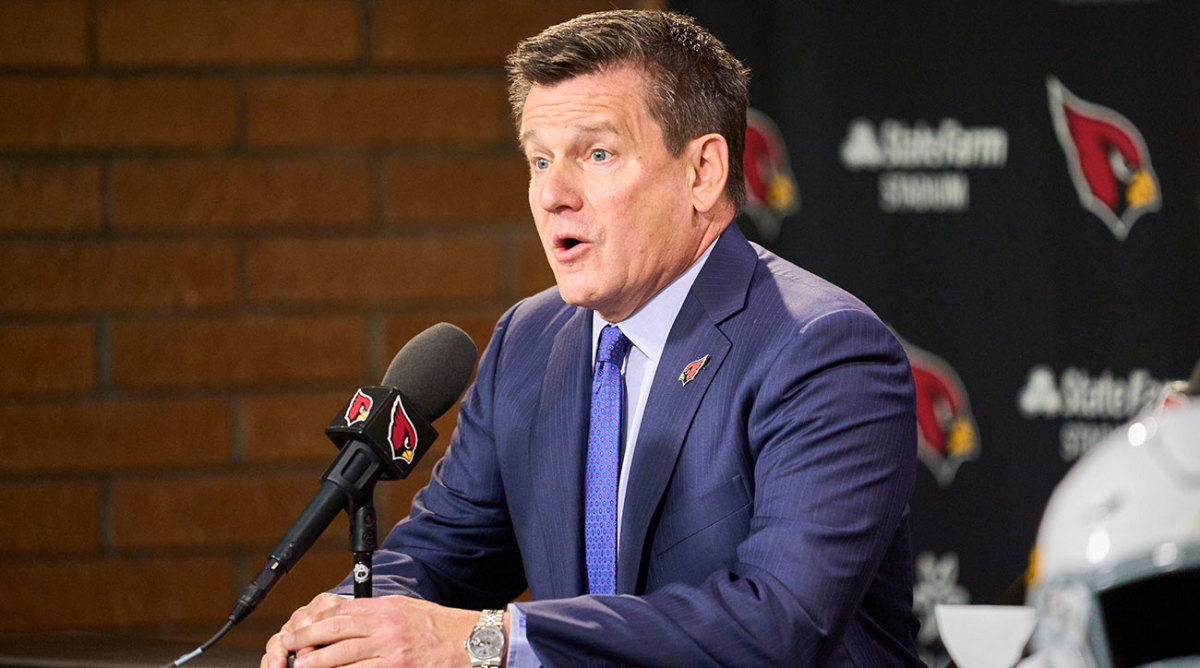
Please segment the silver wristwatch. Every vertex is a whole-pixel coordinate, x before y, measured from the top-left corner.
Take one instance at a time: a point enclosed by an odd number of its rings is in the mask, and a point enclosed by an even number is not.
[[[464,645],[470,657],[472,668],[498,668],[501,664],[501,660],[505,649],[506,641],[503,631],[503,610],[483,610],[479,620]]]

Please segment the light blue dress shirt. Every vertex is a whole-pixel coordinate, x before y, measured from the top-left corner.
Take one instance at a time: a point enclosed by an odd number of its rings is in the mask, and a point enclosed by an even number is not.
[[[609,323],[593,310],[592,337],[592,362],[594,366],[600,331],[607,325],[617,325],[632,344],[622,371],[625,379],[628,411],[625,417],[625,443],[618,489],[618,536],[622,516],[628,476],[647,399],[671,328],[698,274],[706,262],[716,243],[712,243],[687,270],[657,293],[644,305],[620,323]],[[516,604],[509,604],[510,626],[507,660],[507,668],[538,668],[541,664],[527,639],[525,616]]]

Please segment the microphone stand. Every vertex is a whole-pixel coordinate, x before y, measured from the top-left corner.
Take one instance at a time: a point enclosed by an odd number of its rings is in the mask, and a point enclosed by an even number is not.
[[[373,573],[372,556],[377,547],[376,513],[373,503],[373,494],[368,491],[361,500],[355,500],[349,510],[350,522],[350,532],[349,547],[354,557],[352,576],[354,587],[354,598],[368,598],[372,597]]]
[[[373,569],[372,556],[377,547],[377,528],[375,508],[373,504],[373,488],[351,501],[351,505],[347,510],[350,519],[349,548],[355,558],[352,574],[354,598],[371,598],[373,587]],[[287,658],[287,668],[293,668],[296,655],[290,651]]]

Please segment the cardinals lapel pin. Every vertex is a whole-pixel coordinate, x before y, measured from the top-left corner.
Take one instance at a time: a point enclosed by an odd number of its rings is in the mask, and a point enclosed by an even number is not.
[[[708,360],[710,356],[706,355],[701,358],[694,361],[685,366],[678,379],[684,386],[693,379]]]

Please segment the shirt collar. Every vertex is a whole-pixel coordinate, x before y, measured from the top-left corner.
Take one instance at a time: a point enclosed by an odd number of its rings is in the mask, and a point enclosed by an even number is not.
[[[649,301],[620,323],[609,323],[593,310],[592,335],[592,360],[594,365],[600,332],[606,325],[618,325],[622,332],[641,353],[655,362],[660,358],[670,331],[687,295],[716,244],[715,240],[689,268],[654,295]]]

